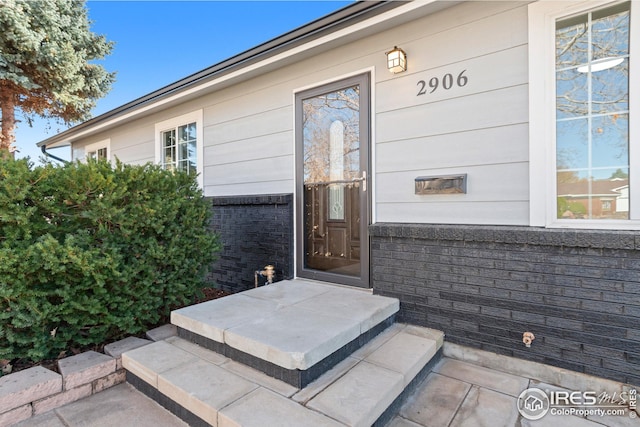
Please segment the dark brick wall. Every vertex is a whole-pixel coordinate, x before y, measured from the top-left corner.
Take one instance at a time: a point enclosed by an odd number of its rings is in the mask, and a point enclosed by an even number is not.
[[[268,195],[221,197],[211,197],[213,213],[212,229],[219,233],[223,247],[218,260],[214,265],[208,279],[222,289],[229,292],[237,292],[254,287],[254,272],[269,264],[275,265],[275,281],[293,278],[293,194],[281,194],[279,195]]]
[[[628,383],[640,386],[640,232],[628,232],[544,229],[529,227],[427,225],[419,224],[375,224],[370,227],[372,247],[372,283],[375,293],[399,298],[402,304],[398,320],[444,330],[447,341]],[[521,341],[524,331],[534,332],[536,338],[528,350]]]

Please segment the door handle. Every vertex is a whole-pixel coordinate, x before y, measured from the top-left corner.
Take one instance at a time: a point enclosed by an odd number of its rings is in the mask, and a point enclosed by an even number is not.
[[[367,192],[367,172],[363,170],[361,177],[357,178],[353,178],[349,180],[339,180],[327,181],[309,182],[305,182],[303,186],[313,186],[337,184],[348,184],[352,183],[361,182],[362,184],[363,191]]]
[[[362,188],[365,193],[367,190],[367,173],[366,171],[362,171],[362,176],[358,178],[355,178],[351,181],[356,182],[362,182]]]

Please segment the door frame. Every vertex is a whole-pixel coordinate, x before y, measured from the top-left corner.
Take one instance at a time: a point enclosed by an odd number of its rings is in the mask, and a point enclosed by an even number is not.
[[[364,288],[370,288],[370,242],[368,228],[372,219],[372,178],[372,90],[371,86],[372,76],[372,71],[366,71],[327,82],[294,92],[294,138],[295,154],[294,158],[295,166],[295,256],[296,276],[299,277]],[[360,260],[360,276],[356,277],[305,268],[304,263],[305,240],[304,209],[304,197],[303,131],[299,118],[302,117],[302,100],[359,84],[360,86],[360,107],[365,103],[365,108],[360,108],[359,117],[361,133],[360,144],[360,163],[361,171],[367,171],[366,191],[361,191],[360,198],[360,231],[361,235]]]

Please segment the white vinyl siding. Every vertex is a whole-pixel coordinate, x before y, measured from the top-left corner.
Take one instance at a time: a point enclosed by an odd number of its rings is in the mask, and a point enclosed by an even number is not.
[[[378,221],[427,222],[443,221],[437,210],[448,211],[452,222],[522,224],[527,222],[527,134],[526,5],[520,2],[495,2],[488,4],[467,3],[410,22],[276,70],[201,98],[200,105],[204,105],[204,187],[206,196],[291,193],[294,188],[293,93],[359,73],[373,71],[373,175],[371,181]],[[471,174],[469,194],[449,197],[436,196],[426,197],[413,194],[415,176],[453,171],[465,173],[468,168]],[[468,66],[470,83],[461,90],[421,97],[416,96],[416,82],[426,76],[458,71],[460,66]],[[397,44],[409,53],[409,71],[394,76],[386,70],[385,51]],[[469,205],[486,204],[485,213],[477,216],[469,213]],[[495,106],[497,119],[484,107],[488,103]],[[392,134],[393,128],[407,129],[406,135]],[[502,66],[497,76],[493,64]],[[504,173],[512,174],[506,181]]]
[[[288,103],[290,99],[290,91],[277,87],[269,87],[251,95],[229,99],[206,109],[206,116],[211,119],[205,126],[205,190],[207,195],[218,196],[256,194],[276,194],[293,192],[293,108]],[[252,97],[256,99],[257,108],[251,101]],[[259,107],[269,108],[263,111]],[[229,113],[235,112],[235,117]]]
[[[128,126],[124,126],[102,134],[107,135],[110,139],[110,154],[112,159],[117,159],[126,164],[131,164],[142,165],[149,162],[153,163],[155,158],[154,137],[154,125],[157,120],[152,120],[148,119],[131,122]]]
[[[201,96],[190,95],[186,101],[133,120],[112,132],[114,155],[134,163],[145,162],[145,149],[155,150],[155,162],[160,163],[161,132],[169,126],[179,126],[190,122],[179,118],[201,108],[202,126],[198,121],[198,146],[203,151],[198,156],[200,178],[206,196],[219,196],[294,193],[295,186],[294,121],[294,98],[296,92],[358,74],[370,73],[372,80],[371,152],[372,160],[369,187],[373,198],[372,216],[373,222],[398,222],[527,225],[529,218],[527,71],[527,5],[519,1],[507,2],[473,2],[432,4],[434,8],[445,9],[429,15],[415,3],[406,5],[420,10],[420,14],[410,14],[385,22],[361,38],[348,36],[326,46],[320,44],[297,57],[284,60],[279,68],[268,66],[258,71],[244,70],[237,82],[227,75],[220,77],[219,83],[207,82]],[[458,174],[468,174],[468,194],[442,195],[414,195],[414,179],[419,176]],[[417,97],[419,81],[450,74],[456,82],[462,71],[469,83]],[[408,54],[408,71],[394,75],[387,70],[385,53],[396,44]],[[133,138],[127,138],[126,131],[131,130]]]
[[[526,225],[528,221],[527,64],[526,4],[518,2],[493,2],[484,5],[484,11],[475,3],[467,3],[444,11],[423,20],[424,34],[417,34],[407,43],[393,42],[408,52],[408,71],[395,76],[380,70],[381,79],[376,88],[376,157],[375,168],[376,220],[383,222]],[[437,176],[467,173],[467,194],[415,195],[414,179],[419,176]],[[442,86],[446,74],[454,82],[448,90]],[[418,96],[420,79],[425,82],[426,94]],[[430,80],[438,78],[438,88],[431,93]]]

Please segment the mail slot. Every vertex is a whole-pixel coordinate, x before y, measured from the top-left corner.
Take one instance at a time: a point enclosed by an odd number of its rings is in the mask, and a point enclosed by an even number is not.
[[[446,194],[466,194],[466,188],[467,174],[461,174],[457,175],[431,176],[415,177],[415,194],[418,195]]]

